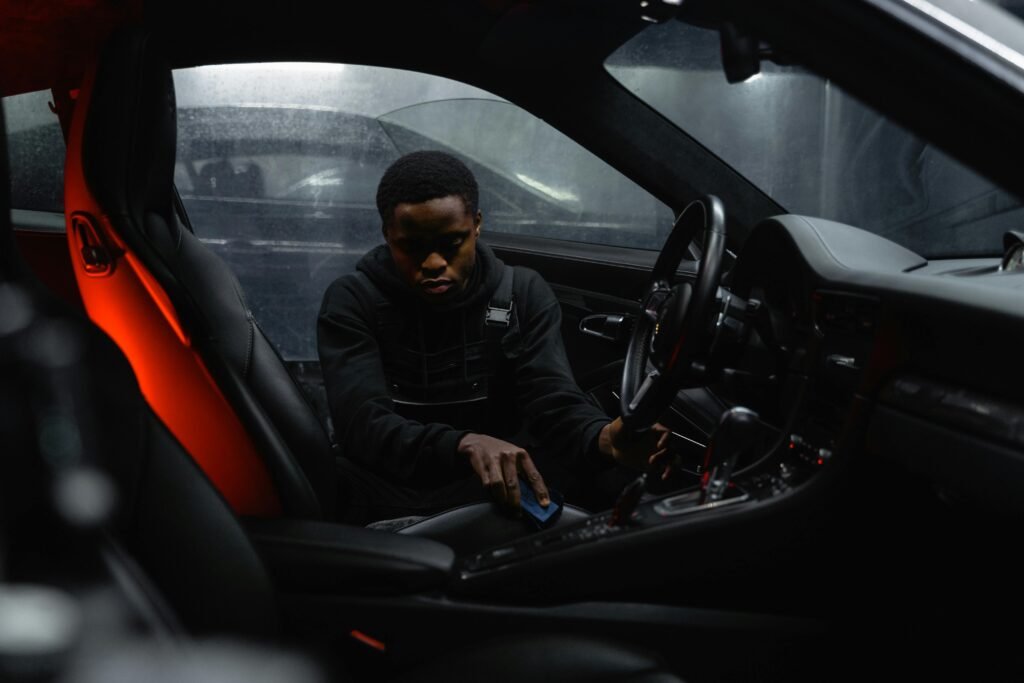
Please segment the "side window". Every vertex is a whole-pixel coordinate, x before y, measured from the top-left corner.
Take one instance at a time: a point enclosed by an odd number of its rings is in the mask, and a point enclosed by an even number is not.
[[[658,248],[672,219],[672,211],[614,169],[539,119],[504,100],[472,86],[429,75],[377,67],[319,64],[259,64],[202,67],[174,72],[178,109],[178,142],[175,181],[197,235],[219,253],[236,272],[258,321],[287,361],[316,359],[315,319],[324,290],[337,276],[351,271],[364,253],[382,241],[375,199],[377,183],[388,165],[405,153],[425,149],[442,149],[464,160],[480,183],[485,232],[517,234],[641,248]]]
[[[380,117],[380,122],[402,153],[425,148],[442,149],[462,158],[473,171],[481,187],[485,230],[634,248],[659,249],[664,241],[664,231],[674,222],[671,210],[609,165],[537,117],[506,101],[489,100],[451,99],[418,104]]]
[[[49,108],[51,91],[45,90],[2,98],[4,114],[6,120],[8,153],[11,172],[11,204],[14,209],[47,212],[63,213],[63,169],[65,157],[65,145],[56,115]],[[63,220],[59,224],[63,231]]]

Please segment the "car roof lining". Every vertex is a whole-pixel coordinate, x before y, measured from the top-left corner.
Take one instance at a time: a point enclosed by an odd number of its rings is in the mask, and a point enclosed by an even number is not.
[[[99,48],[117,26],[142,20],[142,0],[51,0],[44,2],[0,2],[0,94],[7,95],[46,89],[58,83],[78,83],[84,64],[98,53]]]

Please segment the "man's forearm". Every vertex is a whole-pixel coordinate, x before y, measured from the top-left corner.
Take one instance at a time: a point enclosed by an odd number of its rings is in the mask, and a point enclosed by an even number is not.
[[[440,424],[424,424],[409,420],[389,410],[384,401],[376,400],[366,402],[351,413],[351,418],[338,434],[337,439],[344,453],[372,468],[403,480],[413,479],[421,468],[454,467],[459,441],[466,432]]]

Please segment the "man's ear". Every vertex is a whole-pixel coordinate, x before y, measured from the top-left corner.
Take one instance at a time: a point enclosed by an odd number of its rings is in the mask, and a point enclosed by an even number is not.
[[[475,236],[479,236],[482,224],[482,212],[478,211],[477,212],[474,218]]]

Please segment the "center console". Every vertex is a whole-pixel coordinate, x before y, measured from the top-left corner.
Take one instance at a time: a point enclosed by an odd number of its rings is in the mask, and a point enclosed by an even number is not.
[[[471,554],[456,561],[455,568],[460,580],[472,582],[485,575],[494,575],[516,565],[547,557],[553,559],[566,552],[609,545],[632,536],[640,536],[732,509],[737,510],[759,505],[786,494],[807,481],[832,458],[830,449],[814,446],[795,433],[772,452],[776,457],[768,458],[761,464],[750,467],[729,481],[720,495],[711,499],[697,476],[693,485],[683,490],[659,496],[645,496],[626,518],[615,525],[616,510],[610,510],[595,514],[566,527],[547,531]]]
[[[692,558],[686,550],[713,546],[712,538],[745,526],[731,522],[749,522],[786,503],[833,465],[838,449],[837,443],[863,368],[872,347],[876,301],[846,293],[818,291],[794,338],[801,341],[789,347],[785,366],[779,369],[778,401],[781,427],[763,422],[752,412],[738,407],[726,412],[713,436],[705,461],[690,472],[689,484],[660,495],[644,492],[624,516],[621,509],[602,512],[568,525],[462,556],[455,561],[455,592],[493,591],[496,584],[540,596],[556,590],[547,583],[572,587],[572,575],[594,567],[626,567],[630,562],[652,566],[647,557],[662,565],[668,557],[681,558],[687,569]],[[761,528],[771,534],[780,527],[777,520],[759,527],[756,521],[747,525],[753,538]],[[789,513],[796,517],[807,512],[793,503]],[[643,573],[630,573],[634,580]]]

